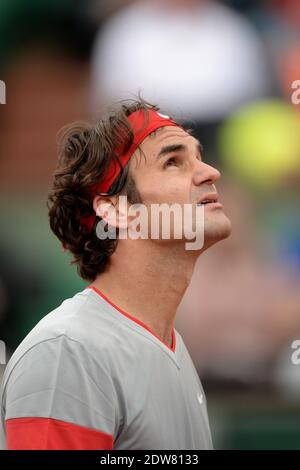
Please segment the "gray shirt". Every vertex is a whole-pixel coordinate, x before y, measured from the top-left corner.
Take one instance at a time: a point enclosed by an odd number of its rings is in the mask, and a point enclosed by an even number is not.
[[[180,334],[173,327],[173,344],[171,348],[163,342],[144,324],[118,308],[99,292],[92,288],[88,288],[66,300],[57,308],[44,317],[31,331],[15,351],[6,367],[1,388],[1,411],[0,440],[1,448],[6,448],[6,419],[13,421],[22,418],[47,418],[81,426],[85,429],[100,431],[112,437],[113,449],[138,449],[145,450],[174,449],[181,450],[212,449],[212,444],[204,393],[198,375]]]

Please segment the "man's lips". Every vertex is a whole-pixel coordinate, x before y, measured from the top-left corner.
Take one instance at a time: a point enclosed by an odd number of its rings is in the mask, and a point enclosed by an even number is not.
[[[218,193],[216,192],[209,192],[211,193],[207,193],[200,197],[196,202],[197,206],[199,204],[206,204],[217,203],[218,201]]]
[[[218,200],[219,197],[217,192],[210,192],[212,193],[207,193],[202,196],[196,201],[196,205],[198,206],[202,206],[203,205],[208,207],[209,208],[223,208],[223,206]]]

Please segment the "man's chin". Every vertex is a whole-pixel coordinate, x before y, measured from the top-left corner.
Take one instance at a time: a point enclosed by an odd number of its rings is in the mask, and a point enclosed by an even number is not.
[[[232,230],[232,226],[230,221],[225,215],[221,218],[224,220],[215,221],[213,222],[209,221],[205,223],[204,240],[204,247],[205,249],[220,241],[225,239],[230,236]]]

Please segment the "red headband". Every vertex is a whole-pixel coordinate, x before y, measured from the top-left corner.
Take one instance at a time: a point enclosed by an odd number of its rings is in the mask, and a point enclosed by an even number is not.
[[[141,110],[136,111],[129,115],[127,119],[130,123],[134,133],[134,139],[132,145],[126,153],[118,156],[123,169],[124,168],[137,148],[150,133],[159,128],[166,126],[176,126],[180,127],[180,125],[167,116],[161,114],[154,110],[150,109],[148,111],[148,119],[145,119],[145,112]],[[120,165],[116,165],[113,160],[103,181],[91,189],[91,197],[93,197],[99,192],[106,193],[118,177],[121,171]],[[92,230],[96,217],[95,213],[89,216],[81,218],[80,224],[85,227],[90,231]]]

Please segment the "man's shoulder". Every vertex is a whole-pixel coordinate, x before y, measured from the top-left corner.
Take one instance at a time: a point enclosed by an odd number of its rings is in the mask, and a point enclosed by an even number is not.
[[[63,335],[72,339],[80,341],[80,332],[84,339],[84,326],[89,329],[89,319],[90,315],[89,308],[89,301],[88,290],[86,289],[77,293],[72,297],[63,300],[61,304],[45,315],[41,319],[30,331],[19,345],[16,351],[25,350],[29,349],[38,344],[52,340]]]
[[[91,301],[89,291],[83,291],[64,301],[59,307],[48,314],[33,328],[18,347],[10,359],[5,370],[0,391],[0,412],[3,424],[4,420],[33,417],[49,418],[67,423],[71,423],[95,430],[100,429],[105,433],[112,435],[115,431],[118,400],[110,368],[109,355],[111,341],[106,348],[103,333],[96,347],[95,328],[101,332],[103,323],[105,328],[105,320],[97,323],[93,317],[94,314],[101,319],[107,317],[106,313],[101,314],[102,305]],[[96,308],[94,312],[94,303]]]
[[[56,308],[44,316],[27,335],[19,345],[11,357],[6,367],[5,376],[7,376],[16,365],[26,356],[34,357],[41,354],[45,351],[53,351],[53,359],[55,359],[55,351],[57,351],[57,345],[63,341],[67,347],[66,351],[71,355],[76,351],[76,355],[80,351],[81,358],[88,357],[97,361],[101,360],[105,363],[105,358],[108,354],[113,354],[113,350],[117,348],[118,342],[112,320],[105,310],[105,306],[94,302],[92,293],[89,288],[77,293],[72,297],[65,300]]]

